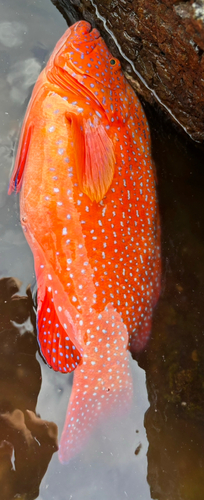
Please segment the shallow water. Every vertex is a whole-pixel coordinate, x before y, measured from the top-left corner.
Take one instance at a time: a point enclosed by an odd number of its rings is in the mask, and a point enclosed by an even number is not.
[[[156,309],[151,341],[137,362],[131,361],[134,385],[134,398],[131,414],[115,422],[111,420],[96,431],[79,456],[66,466],[59,463],[56,447],[56,427],[47,422],[54,421],[61,435],[73,376],[54,373],[46,366],[37,352],[31,301],[27,286],[34,281],[33,258],[22,232],[19,220],[18,197],[14,195],[7,197],[7,191],[18,135],[32,87],[55,44],[67,27],[65,21],[49,0],[15,0],[8,0],[0,3],[0,107],[1,111],[0,134],[1,167],[0,174],[0,278],[15,276],[22,284],[15,280],[0,281],[0,376],[0,486],[3,500],[15,498],[44,500],[121,499],[201,500],[204,496],[204,483],[203,474],[204,460],[202,443],[204,398],[203,311],[203,261],[204,253],[203,230],[203,153],[177,134],[160,116],[147,109],[152,131],[154,155],[158,173],[158,187],[161,211],[163,256],[163,286],[161,298]],[[26,414],[26,408],[42,417],[37,422],[32,414]],[[9,421],[5,415],[6,411],[13,415]]]

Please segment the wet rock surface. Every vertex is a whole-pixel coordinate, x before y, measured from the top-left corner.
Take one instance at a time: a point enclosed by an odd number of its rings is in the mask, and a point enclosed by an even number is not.
[[[200,142],[204,141],[204,131],[203,127],[204,117],[204,0],[189,1],[167,0],[52,0],[69,24],[83,18],[90,22],[94,26],[98,27],[113,54],[121,59],[123,69],[127,78],[138,93],[143,96],[146,101],[156,104],[168,113],[170,118],[177,123],[195,140]],[[114,43],[108,30],[113,34],[124,55],[131,61],[132,65],[123,57]],[[98,17],[102,16],[104,22]],[[106,21],[106,30],[104,25]]]
[[[155,310],[150,340],[144,352],[139,355],[138,364],[145,369],[148,394],[150,406],[145,416],[145,425],[149,444],[148,455],[148,479],[152,500],[202,500],[204,496],[204,488],[203,469],[204,465],[203,450],[204,390],[204,334],[203,311],[204,283],[204,232],[203,193],[204,189],[203,158],[198,147],[192,144],[184,137],[175,133],[172,126],[158,114],[156,115],[152,107],[146,104],[145,111],[150,125],[152,137],[153,154],[157,168],[158,186],[162,232],[162,289],[160,298]]]
[[[203,424],[197,422],[196,425],[192,421],[185,421],[179,418],[172,413],[168,413],[165,418],[160,410],[156,412],[152,405],[145,415],[145,424],[149,445],[147,456],[148,460],[148,472],[147,479],[150,486],[151,498],[155,500],[203,500],[204,492],[204,485],[203,474],[204,460],[202,443],[204,437],[203,428]]]
[[[157,166],[158,184],[162,232],[162,289],[160,298],[155,310],[151,337],[146,349],[139,357],[139,364],[146,370],[148,393],[152,409],[160,409],[164,417],[173,411],[178,419],[204,421],[204,350],[203,317],[204,277],[204,253],[203,230],[204,219],[202,206],[204,185],[203,162],[199,149],[180,136],[176,136],[170,127],[152,113],[149,105],[146,110],[152,132],[153,154]]]

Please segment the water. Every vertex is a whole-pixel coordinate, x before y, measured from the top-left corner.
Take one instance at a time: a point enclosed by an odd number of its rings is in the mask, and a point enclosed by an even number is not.
[[[0,281],[0,452],[0,487],[2,500],[10,500],[14,498],[46,500],[118,499],[200,500],[204,498],[203,420],[204,399],[203,382],[204,367],[203,342],[203,265],[204,260],[203,229],[203,152],[191,145],[150,109],[146,108],[152,131],[154,156],[156,161],[162,226],[163,282],[162,294],[155,315],[151,340],[146,350],[139,358],[139,367],[136,361],[131,361],[134,385],[134,399],[130,416],[116,422],[110,421],[95,432],[81,454],[66,467],[58,462],[56,439],[57,425],[60,436],[63,425],[73,376],[53,373],[43,362],[37,351],[33,311],[29,292],[25,290],[34,279],[33,258],[22,232],[19,220],[18,196],[7,197],[8,184],[20,128],[32,87],[55,44],[67,27],[65,21],[49,0],[17,0],[4,2],[0,0],[0,107],[1,111],[0,134],[1,167],[0,174],[0,278],[14,276],[15,280]],[[36,419],[33,414],[26,413],[27,408],[42,418]]]

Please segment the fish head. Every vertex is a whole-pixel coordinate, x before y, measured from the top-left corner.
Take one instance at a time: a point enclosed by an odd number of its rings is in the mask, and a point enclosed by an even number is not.
[[[48,77],[51,72],[56,82],[64,88],[66,84],[69,89],[82,94],[91,99],[104,110],[110,121],[115,121],[113,117],[117,115],[117,120],[124,119],[128,112],[126,95],[127,91],[127,85],[121,69],[120,61],[113,57],[106,45],[99,32],[96,28],[92,29],[90,23],[84,21],[80,21],[69,27],[61,38],[56,46],[47,66],[47,73]]]
[[[49,68],[53,67],[67,71],[70,73],[69,67],[77,70],[80,74],[83,73],[83,62],[84,58],[90,54],[96,46],[98,38],[101,36],[97,29],[91,30],[91,24],[85,21],[79,21],[67,29],[56,45],[54,50],[50,58],[49,63]],[[82,63],[80,68],[80,59]],[[77,68],[74,67],[78,64]]]

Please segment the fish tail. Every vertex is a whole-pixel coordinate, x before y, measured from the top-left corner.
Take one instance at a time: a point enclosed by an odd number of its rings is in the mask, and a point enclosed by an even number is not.
[[[92,334],[93,340],[87,342],[88,346],[84,353],[83,364],[75,370],[72,392],[67,411],[66,419],[60,443],[59,454],[59,458],[62,463],[66,463],[77,454],[81,450],[95,426],[97,428],[102,421],[108,419],[114,415],[117,417],[130,409],[132,398],[132,379],[130,371],[129,358],[130,354],[127,350],[127,345],[128,337],[126,328],[119,314],[110,306],[100,314],[95,313],[95,319],[92,314],[92,320],[97,330],[97,335]],[[98,328],[100,324],[100,331]]]

